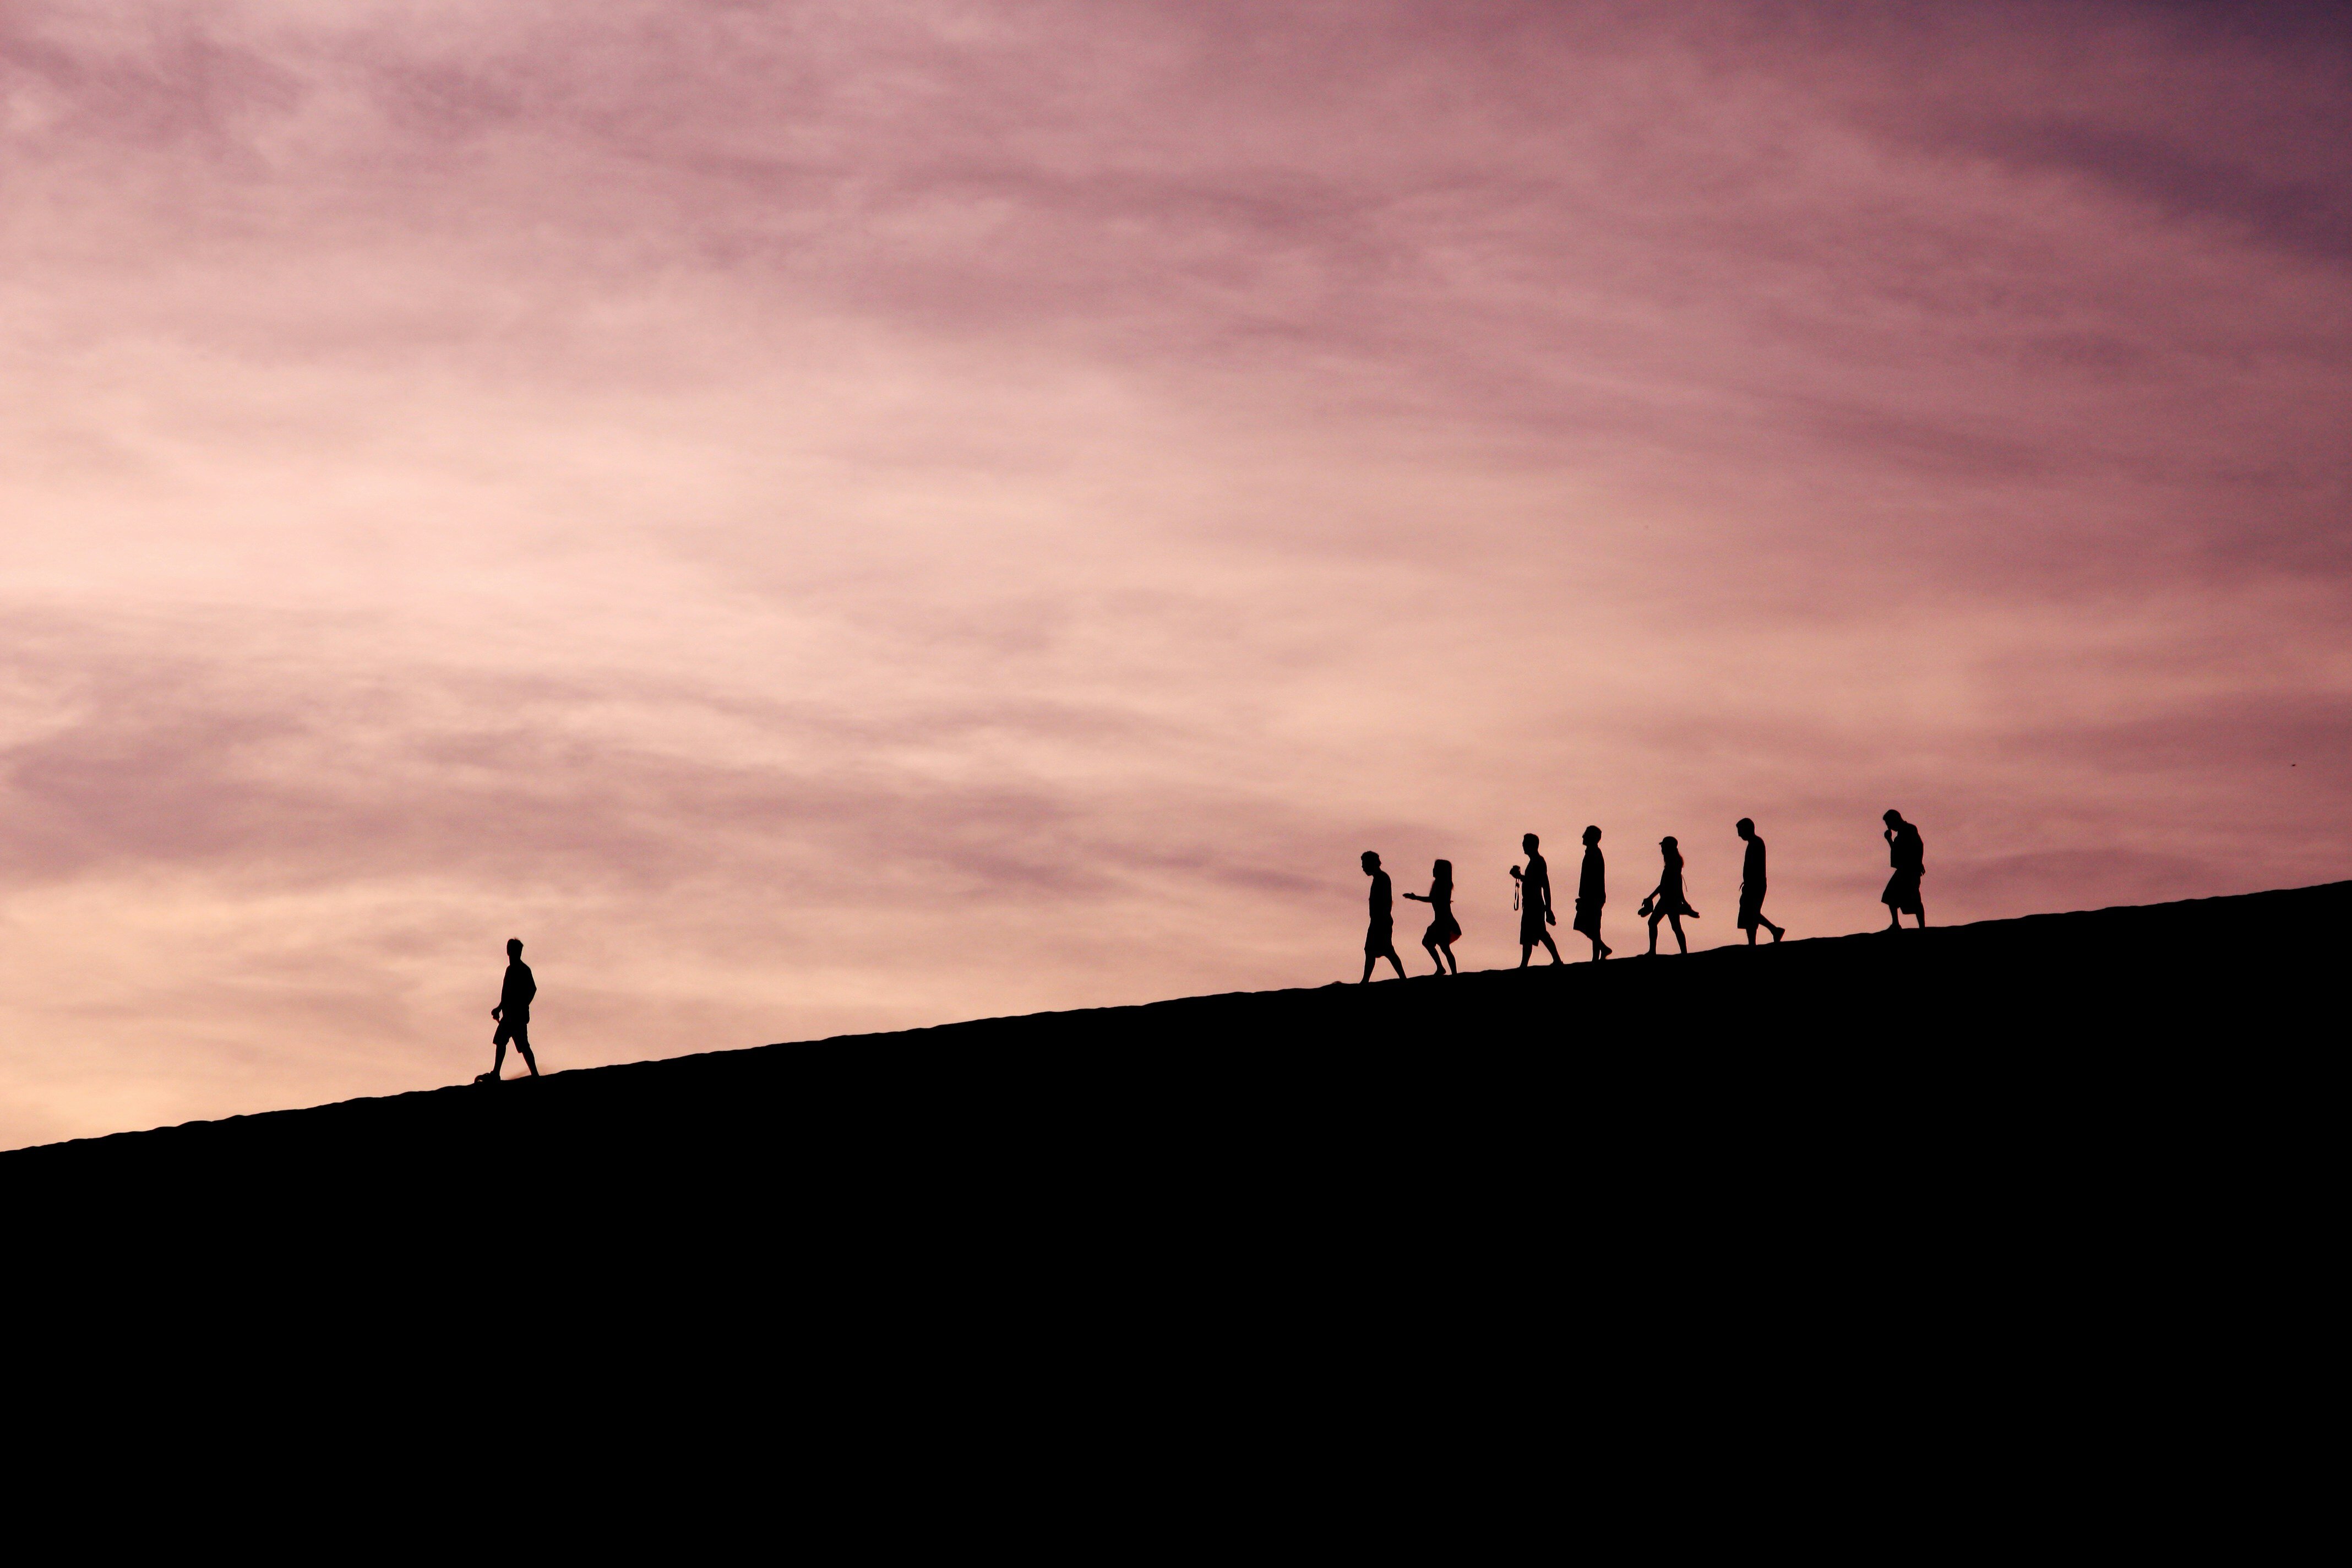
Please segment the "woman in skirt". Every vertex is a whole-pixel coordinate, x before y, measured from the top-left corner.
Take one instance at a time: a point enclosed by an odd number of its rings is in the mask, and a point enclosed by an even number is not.
[[[1458,964],[1452,952],[1450,945],[1463,934],[1451,909],[1454,891],[1454,874],[1450,860],[1439,859],[1433,862],[1430,892],[1426,896],[1406,892],[1402,897],[1432,905],[1432,920],[1421,942],[1429,952],[1439,974],[1458,973]]]

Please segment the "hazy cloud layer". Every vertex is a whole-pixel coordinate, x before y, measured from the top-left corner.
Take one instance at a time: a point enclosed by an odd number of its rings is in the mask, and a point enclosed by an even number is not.
[[[1454,858],[1472,963],[1510,960],[1507,867],[1519,832],[1607,827],[1623,933],[1664,831],[1689,849],[1703,942],[1727,939],[1739,814],[1771,839],[1778,916],[1801,934],[1874,924],[1885,805],[1925,825],[1937,919],[2212,893],[2352,875],[2352,36],[2340,7],[2031,6],[467,5],[0,8],[0,1141],[23,1141],[442,1081],[479,1068],[503,938],[529,941],[560,1064],[1349,973],[1368,845],[1406,874]]]

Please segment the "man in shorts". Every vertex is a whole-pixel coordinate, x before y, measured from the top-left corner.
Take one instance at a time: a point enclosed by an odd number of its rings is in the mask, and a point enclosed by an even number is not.
[[[1756,945],[1759,926],[1771,932],[1771,940],[1777,943],[1784,937],[1785,929],[1775,924],[1762,915],[1762,905],[1767,888],[1767,861],[1765,842],[1757,835],[1752,819],[1742,817],[1736,825],[1736,833],[1746,843],[1737,927],[1746,932],[1748,945]]]
[[[509,961],[504,978],[500,1003],[491,1010],[491,1016],[499,1022],[493,1042],[497,1051],[492,1069],[476,1079],[477,1083],[499,1082],[508,1044],[510,1039],[534,1079],[540,1076],[528,1037],[529,1012],[537,987],[530,970],[521,958],[523,944],[519,939],[509,939],[506,945]]]

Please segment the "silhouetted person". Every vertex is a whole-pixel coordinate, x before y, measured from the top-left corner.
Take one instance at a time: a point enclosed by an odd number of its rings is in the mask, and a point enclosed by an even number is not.
[[[1746,931],[1748,945],[1755,945],[1758,927],[1770,931],[1774,943],[1780,942],[1786,931],[1771,922],[1762,915],[1762,905],[1767,887],[1767,860],[1765,842],[1756,834],[1752,819],[1743,817],[1736,825],[1737,835],[1746,842],[1737,926]]]
[[[1523,837],[1522,846],[1528,861],[1524,875],[1519,868],[1512,867],[1510,874],[1519,883],[1518,902],[1521,916],[1519,936],[1522,951],[1521,968],[1527,967],[1538,942],[1549,952],[1555,965],[1563,962],[1547,926],[1556,924],[1547,863],[1538,852],[1539,837],[1530,832]]]
[[[1679,952],[1687,954],[1687,943],[1681,923],[1682,917],[1699,918],[1699,912],[1688,904],[1684,889],[1684,863],[1675,837],[1669,836],[1660,841],[1663,861],[1661,879],[1656,889],[1642,903],[1637,913],[1648,920],[1649,940],[1648,956],[1656,954],[1657,927],[1662,919],[1670,922]]]
[[[1889,931],[1900,930],[1900,916],[1906,912],[1915,916],[1921,930],[1926,926],[1920,885],[1924,871],[1924,844],[1916,826],[1906,821],[1896,810],[1889,809],[1882,816],[1885,826],[1883,836],[1888,843],[1892,873],[1881,898],[1891,912]]]
[[[1591,939],[1594,962],[1606,958],[1613,950],[1602,942],[1601,932],[1602,910],[1606,900],[1605,863],[1599,847],[1602,833],[1596,826],[1589,826],[1582,834],[1584,848],[1574,907],[1572,928]]]
[[[1433,919],[1421,942],[1429,952],[1439,974],[1459,972],[1450,946],[1463,933],[1453,913],[1454,875],[1450,859],[1437,859],[1433,865],[1431,890],[1426,896],[1408,892],[1402,895],[1406,899],[1431,904]]]
[[[529,1011],[536,992],[535,980],[521,958],[523,944],[519,939],[509,939],[506,945],[509,962],[504,977],[499,1005],[491,1010],[491,1016],[500,1023],[493,1039],[496,1049],[493,1068],[474,1081],[480,1083],[499,1081],[509,1039],[529,1068],[531,1078],[540,1076],[528,1037]]]
[[[1361,857],[1361,868],[1371,880],[1369,900],[1370,922],[1364,946],[1365,961],[1360,984],[1369,982],[1377,960],[1384,955],[1394,967],[1400,979],[1407,976],[1393,946],[1391,883],[1376,853],[1366,850]]]

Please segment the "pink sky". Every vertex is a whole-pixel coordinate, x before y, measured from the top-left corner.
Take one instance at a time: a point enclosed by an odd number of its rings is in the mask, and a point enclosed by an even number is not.
[[[1354,978],[1369,847],[1411,888],[1434,855],[1458,867],[1465,967],[1515,962],[1507,868],[1531,828],[1567,868],[1585,822],[1607,829],[1620,948],[1666,832],[1684,841],[1701,946],[1730,940],[1741,814],[1772,844],[1774,915],[1801,937],[1882,924],[1880,810],[1921,823],[1939,922],[2352,877],[2352,31],[2339,8],[1988,5],[364,4],[1,5],[0,22],[0,1142],[10,1144],[456,1081],[483,1068],[505,938],[530,944],[542,1062],[568,1067],[996,1014]]]

